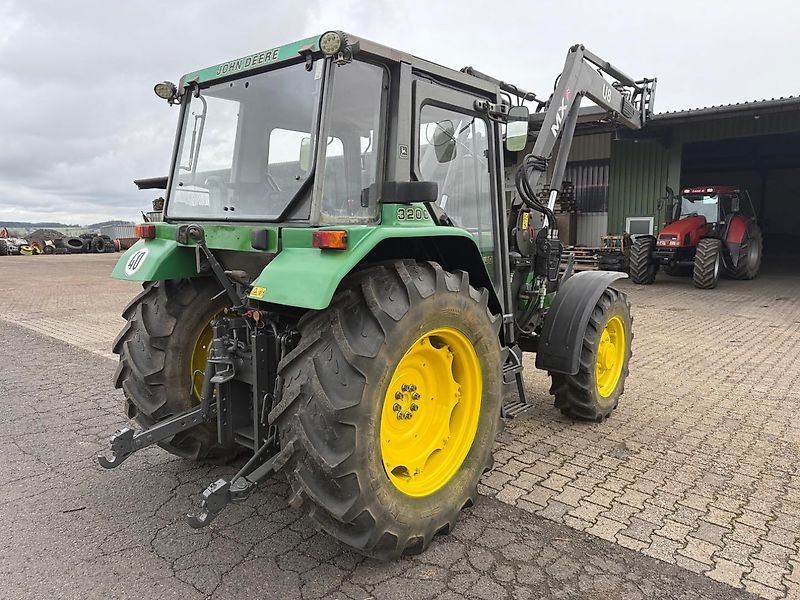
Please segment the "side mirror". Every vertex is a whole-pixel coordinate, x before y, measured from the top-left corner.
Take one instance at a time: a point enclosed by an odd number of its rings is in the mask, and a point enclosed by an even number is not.
[[[432,142],[438,162],[441,163],[446,163],[451,161],[455,158],[457,153],[456,149],[455,128],[453,122],[449,120],[444,120],[436,123]]]
[[[506,147],[508,151],[516,152],[524,150],[527,144],[528,126],[528,122],[529,112],[527,107],[523,106],[516,106],[509,109],[506,131]]]
[[[309,172],[311,167],[311,137],[305,137],[301,139],[299,161],[299,168],[304,174]]]

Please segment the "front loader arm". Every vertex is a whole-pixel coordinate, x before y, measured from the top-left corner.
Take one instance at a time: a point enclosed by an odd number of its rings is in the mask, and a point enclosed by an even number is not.
[[[549,189],[556,191],[560,188],[580,110],[580,100],[585,96],[606,111],[606,116],[630,129],[641,129],[651,114],[655,88],[655,79],[634,80],[617,68],[593,54],[582,45],[575,45],[569,50],[562,73],[559,77],[554,91],[541,119],[541,113],[534,113],[531,117],[531,123],[534,127],[540,123],[537,137],[530,155],[544,162],[551,158],[557,141],[561,138]],[[529,171],[528,176],[532,189],[537,189],[545,172],[542,168]]]

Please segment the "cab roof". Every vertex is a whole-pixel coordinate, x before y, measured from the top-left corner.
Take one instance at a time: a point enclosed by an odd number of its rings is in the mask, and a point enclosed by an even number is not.
[[[314,36],[251,54],[188,73],[181,77],[178,88],[182,89],[191,84],[202,85],[211,82],[215,82],[238,78],[246,74],[252,75],[284,63],[301,62],[302,57],[310,53],[321,57],[319,44],[320,36]],[[445,66],[419,58],[404,52],[343,32],[339,32],[345,35],[350,46],[358,49],[358,55],[363,54],[388,61],[408,63],[415,69],[423,71],[436,77],[443,78],[485,94],[496,95],[499,90],[496,84]]]

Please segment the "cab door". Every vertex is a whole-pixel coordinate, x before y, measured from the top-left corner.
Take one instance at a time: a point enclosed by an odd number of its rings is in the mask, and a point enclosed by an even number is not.
[[[417,79],[413,82],[414,114],[412,165],[417,179],[421,181],[435,181],[439,187],[437,204],[456,226],[466,230],[475,240],[499,297],[503,296],[500,286],[496,227],[498,170],[493,167],[497,150],[497,137],[496,124],[490,121],[487,116],[474,110],[476,96]]]

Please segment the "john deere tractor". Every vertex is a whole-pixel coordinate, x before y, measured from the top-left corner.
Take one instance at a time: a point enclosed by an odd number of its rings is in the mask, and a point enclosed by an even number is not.
[[[144,284],[123,313],[127,322],[113,346],[120,359],[114,382],[125,394],[125,414],[143,429],[123,428],[112,437],[110,458],[99,457],[103,467],[114,468],[136,451],[154,444],[190,460],[224,462],[247,459],[231,477],[212,482],[203,493],[199,512],[189,517],[191,527],[204,527],[231,502],[244,501],[263,480],[280,472],[290,481],[290,505],[302,506],[317,526],[361,553],[385,559],[424,550],[435,535],[451,530],[461,509],[474,502],[479,477],[492,466],[491,452],[501,415],[512,417],[529,408],[522,383],[523,352],[536,352],[536,366],[549,372],[556,406],[563,414],[599,422],[611,414],[623,392],[631,350],[631,316],[625,294],[609,285],[624,274],[611,272],[573,273],[571,263],[563,261],[553,212],[583,96],[604,107],[603,126],[643,127],[651,108],[654,80],[634,80],[579,45],[571,48],[553,94],[547,100],[469,68],[456,71],[336,30],[219,64],[155,86],[156,94],[181,110],[169,176],[138,181],[139,187],[165,189],[164,222],[137,225],[138,242],[120,259],[112,276]],[[547,182],[549,196],[538,191]]]
[[[659,266],[671,277],[691,272],[695,287],[703,289],[715,288],[723,270],[733,279],[753,279],[757,276],[762,260],[763,243],[755,212],[748,192],[732,186],[700,186],[684,189],[677,202],[672,190],[667,187],[666,206],[666,222],[657,239],[653,236],[640,236],[635,240],[630,253],[630,271],[633,282],[640,284],[652,284]]]

